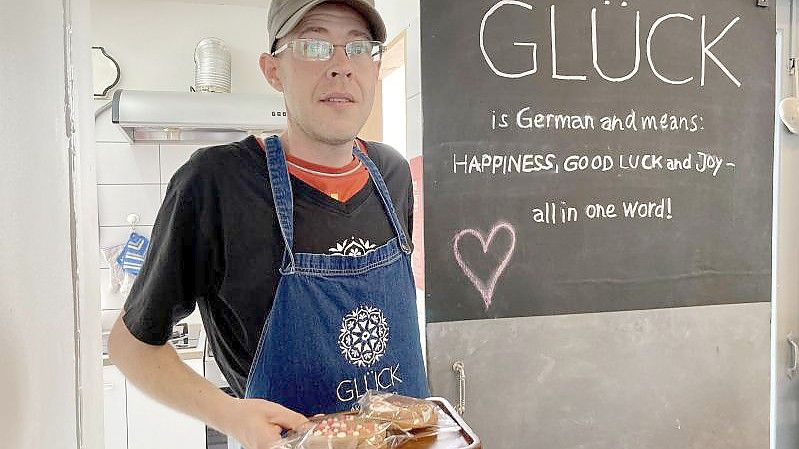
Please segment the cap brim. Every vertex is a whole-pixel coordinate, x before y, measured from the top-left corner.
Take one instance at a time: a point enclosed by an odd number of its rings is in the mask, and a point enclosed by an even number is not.
[[[376,9],[371,5],[363,1],[357,0],[336,0],[336,3],[344,4],[352,8],[361,14],[366,19],[375,40],[385,43],[386,37],[386,28],[382,18]],[[305,5],[295,13],[280,27],[273,40],[272,44],[274,47],[274,42],[290,33],[301,21],[307,12],[317,6],[331,0],[314,0]]]

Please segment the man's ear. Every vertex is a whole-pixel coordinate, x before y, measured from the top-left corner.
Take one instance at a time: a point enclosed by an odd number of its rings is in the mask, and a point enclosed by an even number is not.
[[[276,90],[283,93],[283,83],[280,78],[278,68],[280,61],[273,55],[266,53],[261,54],[259,62],[262,73],[269,84]]]

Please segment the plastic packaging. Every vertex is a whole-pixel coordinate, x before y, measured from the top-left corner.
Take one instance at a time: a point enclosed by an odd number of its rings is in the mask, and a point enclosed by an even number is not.
[[[359,400],[360,408],[364,416],[394,423],[398,427],[404,430],[408,430],[436,426],[438,417],[436,412],[437,406],[429,401],[393,394],[370,392]]]
[[[122,266],[117,263],[117,259],[125,252],[126,247],[126,243],[124,244],[101,248],[101,253],[105,261],[108,265],[110,269],[110,284],[107,288],[110,293],[119,295],[125,298],[128,296],[136,277],[135,275],[125,272]]]
[[[284,438],[273,445],[271,449],[397,449],[409,442],[434,436],[444,432],[461,431],[460,426],[436,404],[430,401],[392,394],[369,391],[358,401],[359,411],[315,416],[297,429],[289,432]]]
[[[460,431],[460,425],[432,401],[408,397],[390,393],[383,393],[369,390],[359,401],[361,415],[368,418],[390,422],[398,428],[410,433],[414,440],[450,431]]]
[[[396,449],[403,443],[412,439],[409,434],[400,430],[389,422],[365,418],[356,413],[347,412],[324,415],[314,417],[300,427],[288,433],[284,438],[273,445],[272,449]]]

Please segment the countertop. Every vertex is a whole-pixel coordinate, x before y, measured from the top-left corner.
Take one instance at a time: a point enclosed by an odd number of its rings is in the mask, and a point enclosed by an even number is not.
[[[197,346],[193,348],[178,349],[176,350],[181,360],[188,360],[203,359],[204,355],[205,341],[205,336],[203,332],[199,337]],[[103,354],[102,358],[103,362],[103,366],[112,366],[114,365],[107,354]]]

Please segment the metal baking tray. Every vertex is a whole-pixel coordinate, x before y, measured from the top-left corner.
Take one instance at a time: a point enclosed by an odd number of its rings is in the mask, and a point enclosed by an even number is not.
[[[460,427],[460,432],[453,431],[427,437],[419,434],[419,438],[402,445],[400,449],[482,449],[480,439],[464,421],[447,399],[440,397],[426,398],[437,405],[443,412],[451,417]]]

